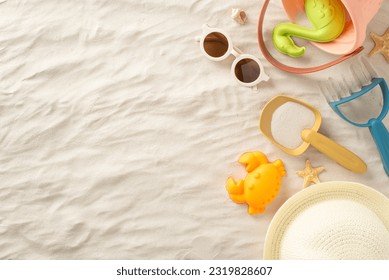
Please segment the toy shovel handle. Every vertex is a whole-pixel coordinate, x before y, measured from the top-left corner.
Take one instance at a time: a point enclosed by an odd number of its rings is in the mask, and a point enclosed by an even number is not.
[[[369,122],[370,126],[369,128],[375,142],[379,151],[383,164],[386,173],[389,177],[389,134],[386,128],[382,122],[381,120],[374,119]]]
[[[367,167],[363,160],[361,159],[355,154],[349,150],[335,142],[329,138],[313,130],[309,129],[304,129],[301,135],[302,139],[312,145],[321,152],[325,154],[332,159],[345,168],[357,173],[362,173],[366,171]]]

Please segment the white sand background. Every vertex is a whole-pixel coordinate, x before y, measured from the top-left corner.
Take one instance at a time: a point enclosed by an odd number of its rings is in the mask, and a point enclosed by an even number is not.
[[[123,0],[118,1],[78,0],[2,0],[0,4],[0,259],[261,259],[266,230],[274,214],[283,202],[302,188],[302,179],[294,173],[302,169],[308,157],[314,166],[323,165],[327,170],[319,176],[322,181],[341,180],[363,183],[389,195],[389,180],[384,171],[375,145],[368,130],[354,127],[340,119],[330,108],[318,92],[317,81],[343,72],[340,67],[314,74],[300,76],[286,73],[274,68],[261,56],[256,39],[257,17],[263,1],[186,0],[147,1]],[[369,171],[361,176],[348,171],[310,147],[303,156],[292,157],[279,150],[261,135],[258,129],[258,121],[261,109],[268,100],[280,93],[288,94],[310,103],[321,111],[323,118],[321,131],[353,151],[366,161]],[[242,152],[262,150],[270,160],[283,159],[288,175],[284,177],[280,193],[264,214],[249,217],[246,206],[231,202],[225,189],[225,181],[229,175],[237,179],[245,175],[244,168],[236,162]],[[230,75],[231,58],[219,63],[206,60],[193,37],[201,35],[201,25],[207,23],[225,29],[239,48],[260,58],[270,78],[269,82],[262,84],[258,93],[237,84]],[[271,2],[267,17],[265,38],[269,41],[272,26],[287,19],[279,0]],[[368,30],[382,34],[389,25],[389,1],[385,0],[379,13],[370,24]],[[329,56],[309,46],[306,57],[298,61],[281,57],[285,62],[306,65],[325,61]],[[231,20],[230,13],[232,7],[241,7],[247,11],[248,21],[243,27]],[[388,65],[380,54],[368,59],[388,79]],[[366,37],[364,57],[373,45],[372,39]],[[279,127],[288,136],[288,127]]]

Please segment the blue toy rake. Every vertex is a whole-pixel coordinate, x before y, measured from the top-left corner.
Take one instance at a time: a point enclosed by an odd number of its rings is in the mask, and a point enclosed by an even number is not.
[[[389,107],[389,92],[387,84],[384,79],[379,77],[368,62],[365,60],[360,63],[351,65],[351,73],[355,80],[354,82],[350,83],[343,77],[342,81],[336,81],[331,77],[328,82],[320,82],[320,88],[328,103],[335,112],[343,119],[355,126],[362,127],[368,127],[379,151],[386,174],[389,176],[389,134],[387,129],[384,125],[382,121],[388,113]],[[378,116],[369,118],[367,121],[358,121],[352,120],[343,113],[341,108],[352,101],[359,98],[363,98],[370,91],[374,98],[381,97],[376,95],[378,91],[382,92],[382,110]],[[368,109],[365,102],[358,102],[361,110],[354,110],[353,114],[362,112]],[[356,87],[355,85],[360,85]]]

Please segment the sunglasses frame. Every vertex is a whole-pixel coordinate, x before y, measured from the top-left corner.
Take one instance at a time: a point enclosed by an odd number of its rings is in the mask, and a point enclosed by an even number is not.
[[[256,87],[260,82],[269,80],[269,76],[265,73],[264,68],[262,64],[258,58],[253,55],[249,54],[244,54],[243,52],[233,45],[231,38],[224,30],[217,28],[213,28],[206,24],[202,26],[203,31],[202,35],[200,39],[200,48],[203,54],[209,59],[213,61],[221,61],[232,55],[236,58],[235,59],[232,64],[231,69],[231,74],[238,83],[243,86],[250,87]],[[238,63],[244,59],[250,59],[256,62],[260,68],[260,72],[258,78],[254,81],[249,83],[241,82],[235,74],[235,68]],[[205,38],[212,33],[219,33],[223,35],[227,40],[228,48],[225,54],[219,57],[210,56],[206,51],[204,46]]]

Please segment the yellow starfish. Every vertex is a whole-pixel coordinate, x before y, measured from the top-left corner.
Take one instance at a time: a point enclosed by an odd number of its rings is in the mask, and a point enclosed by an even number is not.
[[[384,56],[387,62],[389,63],[389,27],[382,36],[380,36],[373,32],[370,33],[370,35],[373,40],[375,44],[374,48],[370,51],[368,55],[370,56],[380,53]]]
[[[310,162],[310,160],[306,160],[306,164],[304,169],[296,172],[297,175],[303,177],[304,179],[303,187],[305,188],[312,184],[313,183],[320,183],[318,176],[324,169],[322,166],[313,168]]]

